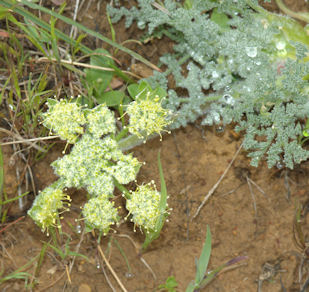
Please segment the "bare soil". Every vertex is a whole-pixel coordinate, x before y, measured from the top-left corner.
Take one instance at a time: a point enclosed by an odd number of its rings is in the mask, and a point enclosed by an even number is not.
[[[122,222],[116,233],[102,239],[101,246],[111,265],[128,291],[153,291],[170,276],[174,276],[179,284],[176,291],[183,291],[195,275],[195,258],[199,257],[205,238],[207,224],[212,232],[212,248],[210,270],[238,256],[246,256],[247,260],[240,262],[237,267],[220,274],[203,291],[252,292],[300,291],[299,278],[302,273],[302,284],[308,277],[308,259],[301,248],[295,243],[295,231],[293,227],[297,203],[303,204],[304,208],[302,219],[305,236],[309,235],[307,211],[309,199],[308,187],[309,183],[309,162],[304,163],[292,170],[274,168],[269,170],[263,162],[258,169],[251,167],[245,151],[241,151],[228,173],[196,218],[191,220],[204,198],[221,176],[241,144],[242,138],[234,133],[232,128],[226,128],[223,133],[218,133],[215,127],[200,127],[197,123],[164,136],[162,142],[157,139],[151,140],[147,144],[134,149],[134,155],[141,161],[145,161],[146,165],[142,167],[138,177],[138,183],[147,182],[153,179],[160,185],[157,163],[157,154],[161,149],[161,158],[172,211],[159,239],[154,242],[142,257],[150,266],[156,277],[150,271],[141,260],[138,251],[145,237],[138,231],[134,232],[132,223]],[[64,214],[63,230],[72,237],[71,250],[87,256],[90,262],[77,256],[69,278],[65,268],[70,264],[69,259],[62,260],[49,248],[38,276],[38,284],[33,291],[113,291],[110,284],[114,287],[116,291],[121,291],[110,272],[100,257],[93,234],[89,233],[83,236],[75,231],[78,225],[83,226],[83,221],[75,222],[80,212],[79,207],[87,200],[83,191],[69,190],[72,198],[72,212]],[[12,224],[4,224],[5,230],[1,234],[1,263],[6,275],[24,265],[41,251],[42,243],[50,240],[26,215],[26,210],[19,211],[16,204],[12,204],[9,210],[9,218]],[[43,160],[39,161],[32,169],[37,189],[42,189],[57,179],[50,166],[51,162],[61,155],[63,144],[57,143]],[[109,35],[109,27],[105,18],[103,3],[98,11],[96,0],[89,6],[89,13],[81,12],[80,21],[105,35]],[[14,159],[11,147],[3,147],[5,163],[5,190],[9,197],[16,196],[17,181],[15,169],[23,162]],[[142,47],[133,43],[128,46],[155,63],[156,59],[171,48],[171,44],[163,41],[159,47],[152,44]],[[122,23],[115,25],[117,41],[121,42],[129,38],[136,38],[140,33],[133,27],[127,31]],[[21,291],[25,288],[23,282],[14,280],[0,286],[1,291]],[[295,1],[286,1],[295,11],[309,8],[303,0]],[[131,67],[131,63],[125,55],[118,55],[124,67]],[[131,268],[130,272],[117,244],[122,248]],[[116,192],[116,201],[119,206],[125,204]],[[28,196],[28,206],[31,205],[31,196]],[[142,65],[139,73],[145,73]],[[276,6],[271,6],[271,10],[276,10]],[[94,46],[102,46],[97,41]],[[105,272],[110,282],[108,284]],[[34,273],[33,269],[27,271]]]

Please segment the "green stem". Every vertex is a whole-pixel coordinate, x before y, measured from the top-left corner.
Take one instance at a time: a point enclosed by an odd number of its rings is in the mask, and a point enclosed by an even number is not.
[[[59,246],[58,243],[56,232],[56,228],[55,227],[51,227],[49,230],[50,233],[52,238],[53,244],[53,245],[57,247]]]
[[[130,135],[125,138],[121,139],[118,143],[119,148],[123,151],[126,151],[135,147],[136,146],[141,145],[144,141],[144,139],[139,137],[135,135]]]
[[[124,193],[126,199],[130,199],[131,195],[129,191],[121,184],[114,178],[113,177],[114,184],[120,191]]]
[[[128,134],[128,127],[124,127],[126,128],[123,128],[119,134],[115,137],[115,140],[118,142],[119,141]]]
[[[2,205],[5,205],[12,202],[16,200],[18,200],[23,197],[27,195],[28,194],[30,193],[28,192],[26,192],[16,197],[3,201],[1,196],[0,199],[0,215],[1,213],[1,209]]]

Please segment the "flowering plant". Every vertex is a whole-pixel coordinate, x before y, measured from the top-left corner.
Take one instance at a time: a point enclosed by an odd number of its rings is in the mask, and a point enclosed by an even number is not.
[[[135,180],[142,164],[130,153],[125,155],[120,147],[122,138],[125,134],[133,133],[138,138],[143,137],[143,139],[154,133],[160,133],[170,123],[168,119],[168,112],[161,107],[160,98],[163,99],[164,91],[159,89],[152,90],[149,85],[144,83],[142,92],[137,86],[135,100],[128,104],[126,112],[130,117],[128,125],[123,126],[123,129],[118,131],[114,114],[105,104],[100,104],[90,109],[72,100],[48,100],[48,111],[42,115],[44,125],[69,143],[73,145],[71,151],[51,164],[55,172],[60,178],[54,183],[43,190],[36,198],[32,207],[28,212],[29,216],[45,231],[55,227],[60,227],[59,218],[59,211],[68,211],[70,204],[65,202],[71,199],[62,192],[67,188],[83,188],[88,192],[90,200],[82,207],[82,213],[88,230],[97,229],[105,235],[109,232],[112,225],[119,222],[120,218],[112,200],[115,186],[125,193],[127,201],[126,205],[133,222],[148,234],[159,233],[163,225],[158,226],[156,222],[167,216],[166,189],[164,183],[163,195],[157,191],[153,183],[139,186],[135,192],[129,192],[123,185]],[[164,182],[161,164],[159,164],[161,183]],[[129,93],[133,96],[133,87]],[[160,204],[164,196],[164,205]],[[146,99],[140,98],[145,93]]]

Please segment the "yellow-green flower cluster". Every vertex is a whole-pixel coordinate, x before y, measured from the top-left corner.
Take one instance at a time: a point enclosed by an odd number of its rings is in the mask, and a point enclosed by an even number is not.
[[[87,225],[92,228],[95,228],[101,231],[106,235],[109,232],[111,224],[112,225],[119,221],[118,220],[117,210],[114,206],[114,202],[109,202],[107,194],[102,194],[99,196],[91,198],[85,205],[82,212],[85,219]]]
[[[127,155],[122,155],[118,160],[116,164],[111,166],[109,169],[109,173],[121,184],[127,184],[135,179],[141,165],[141,164],[136,158],[131,155],[133,154],[129,154]]]
[[[115,120],[113,113],[109,110],[107,106],[103,105],[98,105],[98,106],[89,111],[86,115],[87,123],[87,131],[91,133],[94,137],[99,138],[103,135],[111,133],[115,133],[116,129]]]
[[[129,132],[138,136],[138,137],[145,138],[155,133],[160,134],[163,129],[172,122],[168,120],[168,110],[162,108],[161,103],[158,97],[151,99],[149,91],[145,99],[138,98],[134,101],[129,104],[126,111],[130,117]]]
[[[62,192],[62,190],[52,185],[51,185],[38,194],[33,203],[32,208],[28,212],[28,214],[36,223],[41,228],[43,232],[46,230],[48,231],[49,227],[57,227],[56,221],[59,217],[59,210],[65,211],[69,210],[67,206],[70,206],[70,203],[63,201],[71,201],[69,196]]]
[[[148,183],[150,184],[145,184],[138,187],[136,191],[132,192],[130,197],[126,203],[126,207],[132,217],[131,221],[136,225],[146,230],[147,232],[152,231],[156,231],[155,229],[156,223],[160,215],[159,205],[161,196],[160,192],[153,188],[152,183]]]
[[[128,183],[136,178],[140,165],[137,159],[130,155],[125,155],[118,149],[118,145],[115,140],[108,136],[103,139],[97,138],[89,134],[84,134],[81,139],[77,141],[71,151],[71,153],[53,162],[52,165],[54,167],[55,173],[61,177],[66,187],[73,187],[80,188],[85,187],[89,193],[94,196],[99,196],[103,193],[110,195],[113,193],[114,188],[113,177],[117,179],[120,183]]]
[[[61,139],[66,140],[70,143],[75,143],[75,142],[80,134],[83,134],[84,130],[83,126],[86,122],[86,120],[83,112],[81,106],[75,103],[64,100],[56,101],[48,102],[49,110],[43,114],[43,125],[53,131],[61,137]]]

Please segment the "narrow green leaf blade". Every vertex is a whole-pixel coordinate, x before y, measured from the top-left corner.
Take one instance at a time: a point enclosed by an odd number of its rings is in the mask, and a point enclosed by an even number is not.
[[[207,226],[206,238],[205,241],[202,251],[201,255],[198,261],[197,270],[196,274],[195,283],[200,283],[202,280],[206,272],[208,265],[211,253],[211,234],[209,226]]]

